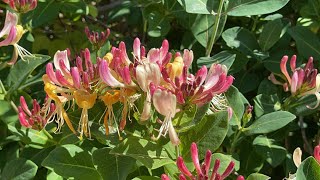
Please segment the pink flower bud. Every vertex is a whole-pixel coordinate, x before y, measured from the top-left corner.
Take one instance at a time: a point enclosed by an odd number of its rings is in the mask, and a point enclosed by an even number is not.
[[[201,169],[198,157],[198,151],[197,146],[194,142],[193,144],[192,142],[190,150],[191,152],[191,157],[194,165],[197,172],[198,176],[204,176],[201,170]]]
[[[245,180],[245,178],[241,175],[239,175],[236,180]]]
[[[314,157],[318,162],[319,164],[320,162],[320,145],[317,145],[314,149]]]
[[[185,175],[191,179],[193,178],[193,176],[191,172],[190,172],[186,166],[182,157],[180,155],[177,159],[177,163],[176,161],[178,169]]]
[[[281,58],[280,67],[281,71],[285,76],[290,85],[291,85],[291,79],[288,73],[286,65],[288,60],[288,56],[283,56],[282,60]]]
[[[222,179],[224,179],[229,176],[232,172],[234,168],[235,164],[233,161],[231,161],[226,169],[221,176]]]
[[[24,97],[22,96],[20,96],[20,103],[22,110],[30,116],[31,116],[31,113],[27,105]]]
[[[170,179],[166,174],[162,174],[161,176],[161,180],[170,180]]]

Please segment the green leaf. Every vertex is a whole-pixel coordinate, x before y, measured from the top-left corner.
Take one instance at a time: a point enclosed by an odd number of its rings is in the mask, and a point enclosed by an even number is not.
[[[60,3],[54,0],[50,0],[46,2],[38,2],[37,8],[29,13],[32,13],[32,24],[33,28],[43,25],[50,22],[54,22],[51,20],[53,20],[58,17],[60,8]]]
[[[8,127],[8,128],[11,132],[13,134],[19,138],[23,143],[27,144],[31,147],[38,149],[41,149],[45,147],[49,147],[55,145],[57,143],[45,130],[39,131],[33,129],[21,127],[19,126],[17,127],[13,125],[9,124]]]
[[[46,158],[42,163],[42,165],[53,171],[57,174],[62,176],[66,178],[72,177],[76,179],[102,179],[102,178],[98,171],[94,167],[92,160],[91,154],[87,151],[86,151],[75,145],[70,144],[68,145],[64,145],[60,147],[55,148]]]
[[[110,154],[109,155],[110,149],[111,148],[104,148],[96,150],[95,150],[92,155],[94,165],[95,165],[99,173],[100,173],[104,180],[109,180],[107,179],[114,180],[125,180],[133,167],[134,167],[136,160],[133,158],[126,156],[121,156]]]
[[[318,112],[320,107],[316,107],[317,101],[317,99],[315,95],[313,94],[309,95],[307,95],[296,99],[289,104],[287,108],[288,108],[288,111],[298,116],[304,116],[312,114]],[[312,108],[315,107],[317,108]]]
[[[194,121],[197,110],[197,106],[195,105],[193,105],[177,113],[174,119],[172,119],[173,123],[173,124],[176,128],[176,131],[179,132],[184,132],[188,130],[196,124],[197,122]],[[177,124],[179,121],[179,125],[177,128]],[[181,114],[182,113],[184,114]]]
[[[236,56],[236,54],[234,54],[228,51],[223,51],[221,52],[220,52],[211,57],[200,57],[197,61],[198,68],[200,68],[204,65],[208,67],[206,68],[210,68],[213,63],[221,64],[225,65],[229,70],[235,60]]]
[[[241,97],[241,94],[236,87],[232,86],[231,86],[225,94],[229,104],[233,111],[232,117],[229,123],[231,124],[229,125],[237,125],[240,129],[241,124],[241,120],[245,109],[244,104]]]
[[[312,157],[309,157],[303,161],[298,168],[297,172],[296,173],[296,179],[299,180],[319,180],[320,178],[320,166],[318,162]]]
[[[190,27],[191,30],[194,36],[197,40],[203,47],[207,47],[209,41],[212,35],[213,28],[215,21],[215,16],[213,15],[206,15],[198,14]],[[217,35],[215,40],[217,40],[220,36],[224,28],[225,22],[226,24],[227,17],[225,14],[223,17],[222,15],[219,24]]]
[[[320,45],[320,41],[318,37],[309,30],[307,28],[300,26],[294,26],[296,27],[289,28],[288,31],[289,33],[296,42],[296,44],[299,54],[300,54],[306,59],[307,59],[311,56],[315,59],[320,59],[320,48],[319,50]]]
[[[248,30],[241,27],[234,27],[226,30],[222,33],[222,37],[229,47],[234,48],[247,55],[252,55],[253,57],[254,52],[259,46],[259,45],[254,34]]]
[[[247,179],[248,180],[267,180],[272,179],[268,176],[263,174],[257,173],[253,173],[249,175]]]
[[[196,143],[198,147],[200,157],[203,158],[207,150],[215,151],[222,143],[227,133],[228,127],[228,116],[226,111],[221,111],[210,115],[206,115],[197,126],[194,127],[185,133],[181,133],[180,136],[182,151],[182,155],[187,158],[190,158],[190,147],[192,142]]]
[[[272,95],[268,95],[260,94],[254,98],[254,110],[256,117],[259,117],[263,115],[263,114],[267,114],[281,109],[281,104],[277,95],[276,94]]]
[[[215,0],[182,0],[182,4],[184,5],[186,10],[188,13],[203,14],[213,14],[216,9],[218,9],[219,3],[219,1]]]
[[[8,94],[10,94],[14,91],[18,89],[26,80],[29,75],[39,66],[43,64],[49,60],[50,58],[50,56],[42,55],[33,55],[36,57],[25,57],[26,61],[19,60],[13,67],[8,75],[7,79],[7,83],[10,88],[8,92]]]
[[[288,112],[284,111],[276,111],[278,112],[273,112],[262,116],[256,120],[248,127],[243,130],[246,135],[258,134],[265,133],[269,133],[279,129],[285,126],[296,118],[296,116]]]
[[[286,5],[289,1],[290,0],[233,0],[229,2],[227,10],[229,16],[248,16],[257,15],[268,14],[277,11]]]
[[[158,12],[154,11],[147,16],[148,18],[148,27],[147,31],[149,36],[154,37],[163,37],[169,32],[170,28],[171,27],[170,22],[166,16]]]
[[[280,39],[282,35],[283,27],[284,26],[281,20],[282,19],[275,19],[277,20],[270,21],[266,24],[265,25],[261,34],[258,40],[259,42],[259,44],[263,51],[267,51],[268,50]]]
[[[4,168],[2,173],[1,175],[1,179],[20,180],[24,180],[33,179],[36,174],[38,167],[36,164],[29,160],[23,159],[24,158],[19,158],[8,162]]]
[[[175,163],[172,159],[173,159],[171,155],[169,155],[173,152],[168,151],[168,148],[163,147],[163,146],[149,140],[143,139],[136,137],[128,137],[121,143],[109,152],[111,154],[124,156],[128,156],[136,159],[146,166],[148,168],[155,169],[160,167],[166,164]],[[170,141],[167,145],[172,146]]]
[[[254,139],[253,144],[254,147],[256,152],[260,155],[273,167],[280,165],[285,158],[287,153],[285,148],[281,146],[275,144],[275,142],[273,139],[269,139],[265,136],[261,135]]]

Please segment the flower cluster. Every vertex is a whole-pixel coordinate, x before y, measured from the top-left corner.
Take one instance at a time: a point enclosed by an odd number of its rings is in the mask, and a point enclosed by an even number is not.
[[[212,154],[210,150],[207,150],[203,164],[201,165],[199,160],[198,153],[197,145],[193,142],[190,149],[192,161],[196,171],[196,175],[189,171],[184,162],[183,158],[180,155],[177,159],[176,163],[178,168],[181,173],[179,176],[179,180],[186,180],[187,178],[193,180],[222,180],[229,176],[232,172],[234,168],[235,164],[232,160],[222,174],[219,174],[218,172],[220,165],[220,160],[216,159],[213,166],[212,172],[210,172],[210,165],[212,160]],[[170,178],[165,174],[161,176],[162,180],[170,180]],[[244,180],[244,176],[238,176],[237,180]]]
[[[174,145],[178,145],[180,141],[173,125],[172,120],[176,114],[183,107],[194,104],[198,106],[211,102],[212,99],[218,95],[221,100],[221,93],[224,93],[231,85],[233,81],[233,77],[227,75],[227,69],[224,65],[214,64],[208,70],[204,65],[195,75],[190,74],[188,70],[193,60],[193,52],[185,49],[183,55],[178,52],[173,55],[169,52],[169,44],[167,40],[164,40],[160,48],[152,48],[147,52],[144,46],[141,46],[140,40],[136,38],[133,45],[133,57],[131,60],[126,51],[125,43],[121,42],[118,47],[112,47],[111,51],[103,57],[99,57],[93,61],[90,55],[90,51],[86,48],[75,60],[71,60],[70,54],[69,50],[59,51],[54,55],[53,63],[48,63],[46,67],[46,74],[42,77],[45,85],[44,89],[48,96],[46,106],[54,102],[55,108],[52,112],[58,125],[58,132],[65,121],[70,129],[81,138],[84,136],[91,138],[90,127],[88,110],[92,108],[98,101],[102,101],[106,107],[103,118],[106,134],[109,134],[110,128],[116,128],[120,137],[120,132],[125,128],[127,121],[131,117],[130,112],[134,111],[139,117],[138,121],[142,123],[150,120],[154,109],[164,118],[163,120],[157,119],[161,124],[158,135],[152,137],[155,141],[168,133],[171,141]],[[79,121],[78,130],[76,131],[66,112],[66,108],[71,104],[72,108],[76,106],[82,109],[82,113]],[[113,105],[117,103],[121,103],[123,107],[120,120],[116,119],[113,109]],[[93,43],[101,43],[105,40],[86,30]],[[138,98],[142,100],[143,104],[137,105]],[[108,30],[104,37],[108,37]],[[31,127],[26,125],[22,123],[22,126]]]
[[[4,26],[2,30],[0,32],[0,38],[4,38],[3,39],[0,43],[0,47],[7,46],[11,45],[14,46],[14,51],[11,60],[7,63],[10,65],[16,64],[15,63],[17,59],[19,55],[23,61],[24,59],[25,61],[25,57],[32,56],[34,56],[24,48],[18,45],[18,43],[25,32],[26,31],[22,26],[18,24],[19,19],[17,14],[9,11],[7,11]],[[11,7],[13,9],[18,12],[26,12],[34,9],[37,5],[37,0],[4,0],[4,2],[8,3]]]
[[[290,60],[290,66],[291,74],[288,73],[287,66],[288,56],[283,56],[280,63],[280,68],[283,75],[284,76],[280,76],[284,79],[285,82],[281,82],[276,79],[273,73],[269,76],[269,78],[273,83],[278,85],[282,85],[285,92],[291,91],[292,96],[297,96],[299,97],[304,96],[310,94],[315,94],[318,100],[317,103],[316,107],[319,105],[320,101],[320,74],[318,74],[318,70],[313,66],[313,59],[314,58],[310,57],[307,63],[304,67],[305,68],[297,67],[296,66],[296,60],[297,56],[293,55]]]

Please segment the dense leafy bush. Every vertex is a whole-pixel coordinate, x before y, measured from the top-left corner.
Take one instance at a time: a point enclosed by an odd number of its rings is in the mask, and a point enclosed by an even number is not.
[[[318,72],[320,56],[319,22],[320,14],[320,0],[142,0],[126,1],[118,0],[98,1],[76,0],[3,0],[1,13],[0,52],[0,179],[165,179],[246,179],[250,180],[279,179],[320,180],[320,132],[319,128],[320,76]]]

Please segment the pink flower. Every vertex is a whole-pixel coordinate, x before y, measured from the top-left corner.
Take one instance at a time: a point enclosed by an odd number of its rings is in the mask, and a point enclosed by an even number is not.
[[[190,63],[192,56],[193,58],[192,52],[186,51],[187,55],[182,56],[186,59],[183,59],[179,53],[176,56],[173,62],[168,64],[167,69],[163,69],[162,73],[164,80],[170,84],[169,89],[175,92],[179,104],[183,104],[188,103],[196,104],[200,106],[209,102],[215,97],[227,91],[232,84],[234,78],[231,76],[227,76],[227,70],[226,66],[219,64],[212,64],[209,70],[204,66],[198,70],[195,76],[191,74],[188,74],[188,70]],[[214,99],[218,107],[220,104],[220,97],[216,97],[218,98]]]
[[[196,172],[197,175],[195,175],[191,172],[189,170],[186,166],[182,157],[180,155],[177,159],[176,163],[178,168],[181,173],[179,177],[180,180],[188,179],[186,178],[187,177],[192,180],[222,180],[228,177],[232,172],[234,168],[235,164],[232,160],[222,174],[217,173],[220,166],[220,160],[216,158],[211,174],[209,174],[212,155],[211,151],[209,149],[206,153],[204,161],[201,166],[199,159],[198,158],[198,151],[196,143],[192,143],[190,148],[191,156]],[[168,176],[164,174],[161,176],[162,180],[169,180]],[[244,180],[244,176],[238,176],[237,180]]]
[[[285,78],[283,78],[285,82],[281,82],[276,79],[273,73],[269,76],[269,80],[275,84],[284,86],[283,87],[284,91],[290,91],[292,95],[292,96],[296,96],[300,97],[305,95],[312,94],[316,95],[317,99],[317,103],[315,107],[312,108],[317,108],[320,102],[320,74],[318,74],[318,70],[313,66],[313,59],[314,58],[310,57],[307,63],[304,67],[305,68],[296,67],[296,57],[295,55],[291,57],[290,62],[290,67],[291,73],[288,72],[286,65],[288,60],[288,56],[283,56],[280,63],[280,67],[281,71]]]
[[[4,40],[0,42],[0,47],[5,46],[13,45],[14,47],[14,51],[12,57],[12,59],[7,63],[11,65],[15,63],[19,55],[23,61],[26,56],[33,56],[32,54],[22,47],[17,44],[18,42],[21,38],[24,32],[24,30],[22,26],[21,25],[17,25],[18,21],[18,16],[14,13],[7,11],[5,22],[4,26],[0,33],[0,38],[5,37],[5,39]]]

